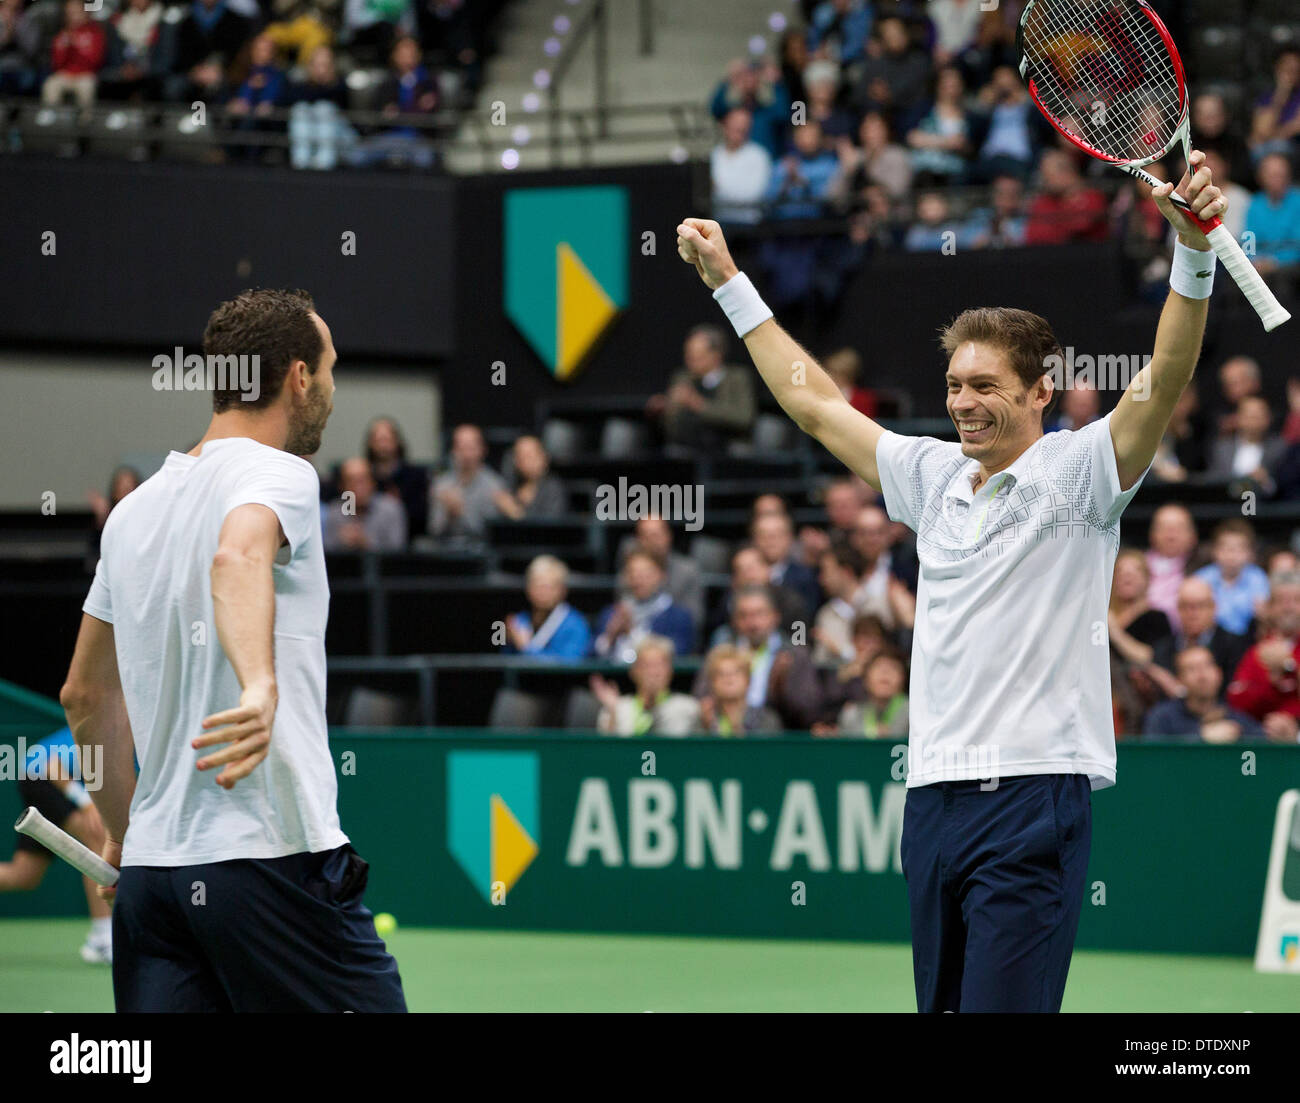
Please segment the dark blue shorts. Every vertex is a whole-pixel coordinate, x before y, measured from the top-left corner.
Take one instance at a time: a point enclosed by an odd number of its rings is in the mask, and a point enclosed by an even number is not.
[[[1091,834],[1090,784],[1086,775],[1058,774],[1001,778],[996,788],[983,792],[979,781],[943,782],[908,790],[900,852],[909,895],[917,1003],[919,1012],[967,1011],[1056,1012],[1060,1009],[1084,895]]]
[[[123,867],[113,910],[113,981],[118,1012],[281,1011],[366,1012],[407,1010],[396,963],[374,929],[373,917],[362,902],[369,867],[348,844],[332,850],[267,859],[245,859],[180,867]]]

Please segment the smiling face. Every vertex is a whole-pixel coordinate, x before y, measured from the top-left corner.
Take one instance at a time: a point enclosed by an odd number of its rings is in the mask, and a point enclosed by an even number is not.
[[[985,344],[968,341],[958,347],[950,360],[947,373],[947,412],[958,430],[963,454],[994,470],[1014,460],[1041,432],[1041,415],[1051,396],[1051,388],[1045,377],[1032,387],[1025,387],[1001,350]]]

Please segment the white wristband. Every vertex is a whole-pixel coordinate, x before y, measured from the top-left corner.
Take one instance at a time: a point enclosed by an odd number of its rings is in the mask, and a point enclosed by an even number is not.
[[[1171,290],[1187,298],[1197,300],[1210,298],[1213,287],[1217,258],[1213,251],[1197,251],[1176,241],[1170,275]]]
[[[773,317],[773,313],[765,304],[747,276],[742,272],[734,276],[712,293],[714,299],[722,306],[738,337],[742,339],[760,324]]]

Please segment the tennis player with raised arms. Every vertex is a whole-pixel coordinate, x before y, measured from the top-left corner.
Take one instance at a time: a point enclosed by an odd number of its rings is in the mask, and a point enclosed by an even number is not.
[[[108,835],[103,857],[120,872],[113,915],[113,983],[117,1011],[405,1011],[399,974],[361,900],[368,868],[339,827],[335,770],[327,742],[325,634],[329,596],[322,545],[317,474],[301,456],[315,453],[332,407],[336,355],[329,330],[304,292],[258,290],[243,293],[214,311],[203,338],[207,356],[257,356],[260,394],[250,402],[237,390],[214,390],[212,422],[190,453],[176,452],[110,514],[62,700],[76,743],[103,745],[103,784],[93,796]]]
[[[889,516],[916,530],[920,568],[910,690],[909,766],[901,854],[909,897],[917,1003],[919,1011],[1059,1011],[1080,916],[1091,837],[1091,789],[1114,784],[1116,757],[1105,630],[1121,513],[1137,491],[1200,354],[1216,258],[1200,228],[1171,202],[1172,182],[1152,192],[1161,211],[1177,231],[1170,293],[1159,320],[1153,355],[1108,415],[1078,431],[1043,434],[1042,420],[1055,395],[1049,365],[1061,349],[1047,321],[1026,311],[1001,307],[965,311],[943,330],[948,410],[960,443],[894,434],[854,409],[815,361],[779,326],[746,276],[736,269],[717,222],[688,218],[677,228],[679,253],[715,293],[767,385],[793,420],[883,495]],[[1178,190],[1202,220],[1223,214],[1226,204],[1197,150]]]

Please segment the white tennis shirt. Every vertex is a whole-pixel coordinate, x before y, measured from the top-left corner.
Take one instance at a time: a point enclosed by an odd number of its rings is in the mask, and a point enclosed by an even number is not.
[[[1108,416],[1077,431],[1060,431],[1040,437],[1010,467],[993,475],[977,493],[971,489],[980,463],[964,456],[958,443],[885,431],[877,446],[877,462],[888,515],[916,531],[920,566],[910,685],[909,788],[944,781],[1051,773],[1087,773],[1094,789],[1114,784],[1116,756],[1111,700],[1107,614],[1113,567],[1119,546],[1119,517],[1142,483],[1121,492]]]
[[[103,532],[100,561],[83,611],[114,626],[116,656],[140,769],[123,850],[123,865],[181,866],[243,858],[268,858],[331,849],[348,842],[337,821],[335,772],[328,746],[325,716],[326,661],[324,644],[329,595],[321,538],[318,476],[308,462],[245,437],[208,441],[199,458],[172,451],[161,469],[113,508]],[[279,699],[267,758],[229,792],[215,783],[219,766],[200,773],[194,763],[221,746],[196,751],[190,744],[206,716],[238,705],[241,688],[217,636],[209,575],[223,521],[234,508],[252,502],[273,509],[287,539],[273,568],[275,600],[274,651]]]

